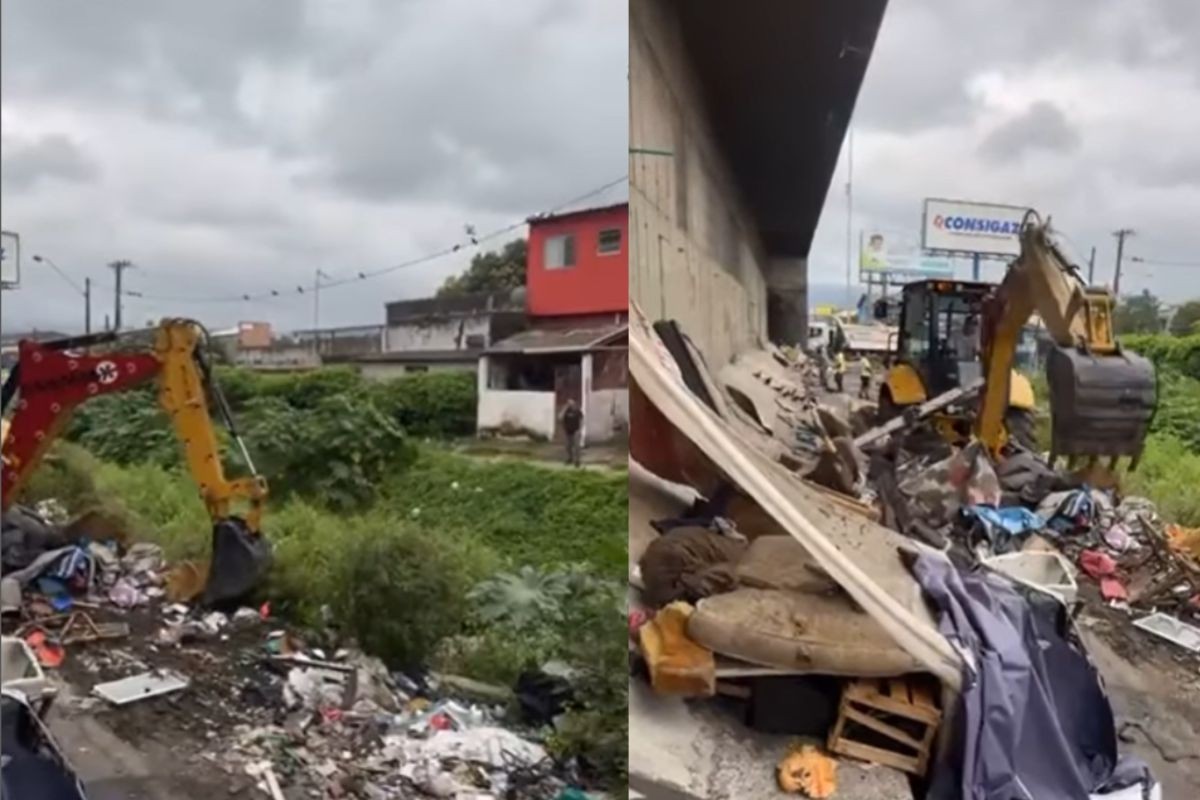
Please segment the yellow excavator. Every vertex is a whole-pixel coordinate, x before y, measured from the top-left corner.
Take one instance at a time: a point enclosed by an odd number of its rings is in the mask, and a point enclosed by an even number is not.
[[[976,437],[998,459],[1011,439],[1028,448],[1033,446],[1034,391],[1028,379],[1013,369],[1022,330],[1036,312],[1052,342],[1045,360],[1051,415],[1051,466],[1062,455],[1073,465],[1081,458],[1093,462],[1106,456],[1112,469],[1121,457],[1129,457],[1135,469],[1157,406],[1156,372],[1149,359],[1122,349],[1115,337],[1113,323],[1114,298],[1106,288],[1088,286],[1051,238],[1049,226],[1030,210],[1022,223],[1021,251],[999,285],[952,281],[924,281],[904,286],[897,354],[880,391],[880,416],[885,420],[963,387],[979,388],[977,402],[964,392],[963,401],[933,415],[934,426],[951,442]]]
[[[210,562],[197,570],[204,583],[200,600],[205,605],[223,605],[249,594],[270,567],[271,545],[261,532],[261,515],[268,491],[266,481],[257,474],[223,395],[215,382],[207,352],[207,335],[199,322],[170,318],[151,330],[122,334],[106,333],[38,343],[27,339],[19,343],[18,360],[1,389],[4,420],[0,482],[0,507],[7,512],[55,440],[62,434],[75,408],[93,397],[129,389],[155,379],[159,405],[166,412],[182,445],[185,461],[213,524]],[[228,480],[222,467],[220,450],[209,410],[210,397],[239,449],[249,475]],[[122,352],[110,349],[114,343],[145,340],[149,347]]]

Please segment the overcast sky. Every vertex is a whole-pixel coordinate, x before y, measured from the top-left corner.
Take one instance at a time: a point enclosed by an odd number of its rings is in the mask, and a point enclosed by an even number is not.
[[[1125,263],[1121,293],[1148,288],[1170,301],[1200,296],[1200,25],[1198,0],[1058,0],[1028,3],[995,0],[890,0],[854,116],[854,247],[858,228],[876,226],[918,234],[923,197],[959,198],[1034,206],[1070,238],[1063,243],[1085,263],[1092,245],[1097,247],[1096,280],[1111,281],[1115,260],[1114,230],[1128,226],[1138,233],[1126,246],[1126,255],[1191,263],[1187,267]],[[846,222],[846,150],[829,194],[810,260],[810,282],[844,284]],[[985,277],[998,280],[1000,267],[985,269]]]
[[[463,239],[467,223],[483,234],[623,176],[627,168],[627,8],[621,0],[358,0],[162,2],[158,0],[39,0],[3,4],[2,71],[3,227],[22,235],[22,289],[4,293],[4,329],[82,328],[82,297],[32,254],[48,256],[81,286],[85,275],[96,283],[93,320],[98,327],[113,307],[111,260],[131,259],[126,286],[148,297],[125,299],[125,320],[137,324],[166,315],[195,315],[215,327],[246,319],[267,319],[283,329],[312,325],[312,294],[296,295],[296,285],[312,286],[316,268],[340,279],[445,248]],[[427,295],[470,258],[467,250],[424,266],[320,293],[321,325],[382,323],[384,301]],[[274,290],[284,294],[267,302],[200,303],[148,298],[210,298]],[[625,198],[624,186],[592,200],[608,203]]]

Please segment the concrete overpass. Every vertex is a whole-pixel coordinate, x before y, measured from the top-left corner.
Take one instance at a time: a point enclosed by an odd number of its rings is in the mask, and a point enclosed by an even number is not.
[[[886,0],[847,0],[837,3],[772,0],[741,4],[718,0],[635,0],[630,6],[631,156],[631,297],[652,318],[676,318],[712,362],[720,363],[763,338],[789,343],[804,342],[807,328],[807,256],[886,5]]]

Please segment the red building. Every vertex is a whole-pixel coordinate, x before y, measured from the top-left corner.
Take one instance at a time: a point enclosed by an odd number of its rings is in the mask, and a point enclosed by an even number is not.
[[[530,219],[526,282],[526,308],[530,328],[493,344],[484,352],[479,363],[477,425],[480,435],[527,433],[545,439],[561,438],[560,414],[568,401],[574,401],[585,416],[580,438],[584,444],[624,437],[628,428],[628,204],[622,204]]]
[[[530,317],[603,317],[611,320],[613,314],[626,314],[628,306],[628,203],[529,219],[527,278],[527,309]]]

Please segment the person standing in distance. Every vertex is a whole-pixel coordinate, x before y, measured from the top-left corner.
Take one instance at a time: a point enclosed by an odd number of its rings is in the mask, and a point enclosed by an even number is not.
[[[583,419],[583,414],[573,399],[568,399],[566,404],[560,416],[566,438],[566,463],[577,467],[581,465],[580,454],[580,438],[579,434]]]

